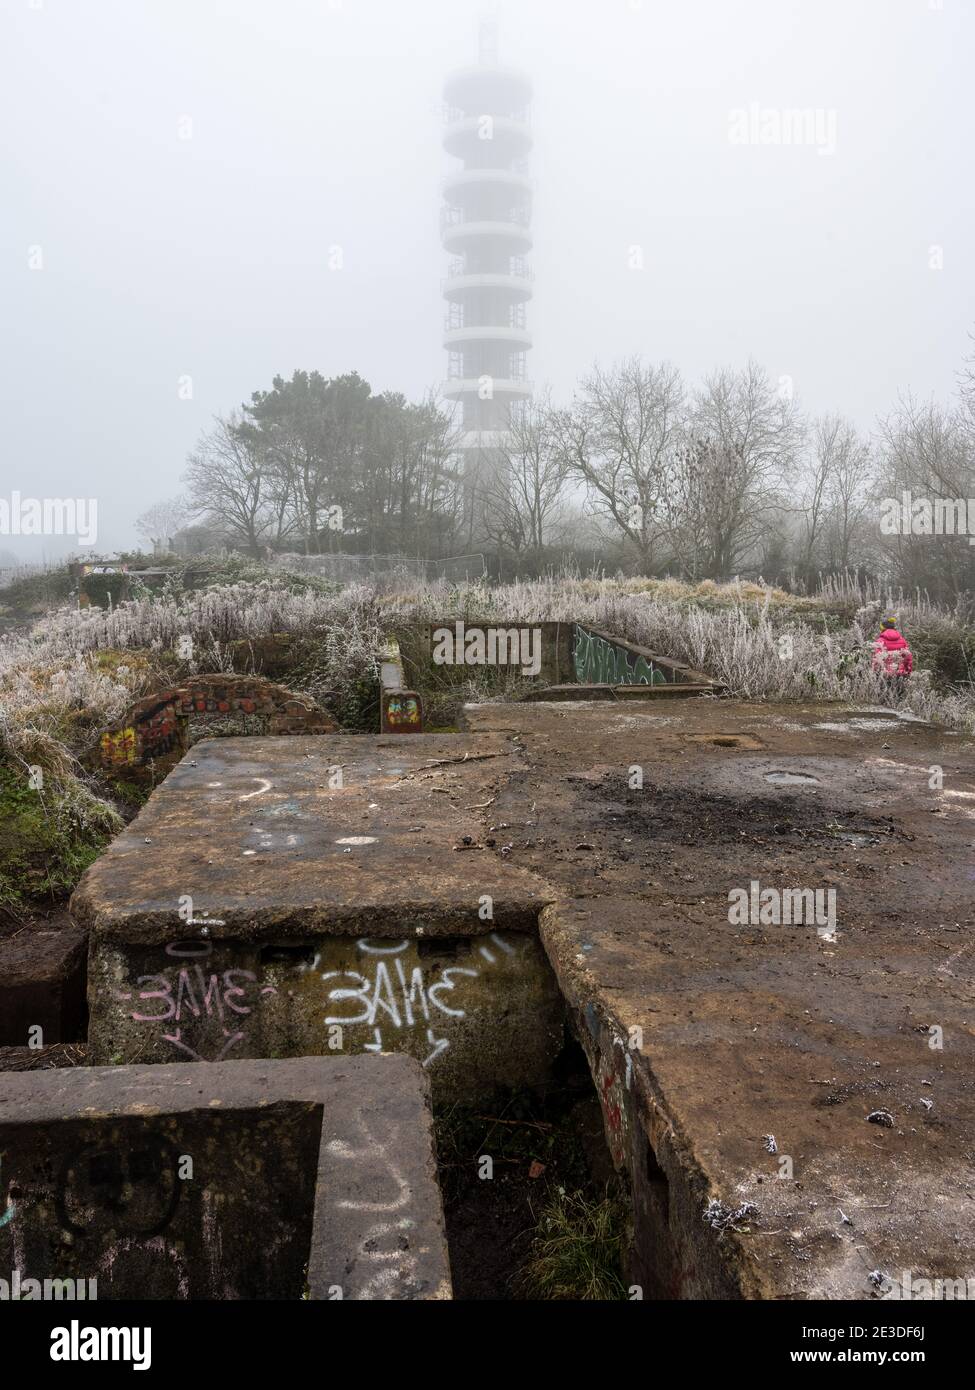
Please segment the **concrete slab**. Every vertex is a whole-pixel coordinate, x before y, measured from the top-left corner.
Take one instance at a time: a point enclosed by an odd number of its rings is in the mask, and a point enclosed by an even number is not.
[[[84,876],[70,903],[73,918],[103,940],[146,943],[171,941],[182,899],[191,899],[193,918],[209,917],[209,939],[262,940],[285,929],[289,939],[325,934],[399,935],[407,922],[412,932],[440,936],[532,929],[544,893],[537,880],[485,853],[463,853],[482,831],[478,813],[485,784],[517,769],[518,752],[500,736],[415,735],[411,737],[314,736],[200,741],[156,790],[145,807]],[[479,916],[482,895],[492,897],[493,919]]]
[[[438,1096],[471,1098],[541,1079],[564,1042],[561,1001],[537,935],[537,916],[547,890],[537,876],[509,867],[503,853],[505,829],[485,834],[477,815],[491,805],[493,787],[518,767],[518,752],[502,737],[416,736],[218,740],[198,744],[84,878],[72,901],[72,912],[93,931],[89,981],[91,1058],[96,1064],[404,1050],[434,1071]]]
[[[505,786],[491,811],[512,824],[510,857],[520,869],[538,868],[565,897],[542,914],[542,937],[600,1090],[608,1143],[633,1183],[639,1226],[634,1275],[652,1297],[877,1297],[872,1275],[972,1278],[975,1237],[971,1135],[975,1126],[975,881],[975,741],[883,711],[687,700],[657,710],[601,705],[551,706],[469,707],[466,719],[478,731],[508,728],[523,753],[524,772]],[[753,879],[764,888],[834,891],[837,928],[729,920],[729,892],[749,889]]]
[[[0,1270],[18,1271],[22,1298],[33,1292],[22,1281],[48,1279],[84,1281],[79,1296],[105,1298],[178,1298],[449,1299],[450,1283],[439,1189],[436,1182],[427,1087],[421,1068],[408,1057],[381,1057],[80,1069],[5,1076],[0,1094]]]

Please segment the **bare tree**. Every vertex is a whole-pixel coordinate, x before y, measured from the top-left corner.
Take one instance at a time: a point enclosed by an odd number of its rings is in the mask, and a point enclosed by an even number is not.
[[[547,545],[551,544],[564,510],[564,497],[567,469],[554,424],[550,396],[546,393],[533,402],[511,411],[507,430],[498,446],[495,463],[484,491],[482,523],[487,537],[500,547],[509,549],[519,556],[541,557]]]
[[[670,364],[648,365],[633,357],[605,371],[597,367],[584,381],[570,408],[554,416],[559,452],[564,467],[583,481],[594,514],[610,521],[636,549],[643,570],[649,571],[661,531],[661,514],[668,459],[683,431],[684,387],[678,370]]]
[[[882,467],[878,483],[878,497],[899,501],[907,492],[920,509],[908,534],[899,533],[885,538],[884,548],[895,579],[904,586],[924,586],[945,597],[975,586],[975,549],[967,543],[967,499],[975,495],[975,462],[972,458],[970,425],[965,411],[933,402],[921,404],[908,396],[881,426]],[[940,522],[936,517],[936,509],[941,509]]]
[[[815,569],[815,560],[829,514],[831,490],[838,461],[844,424],[838,415],[825,415],[818,418],[814,424],[812,453],[803,471],[803,491],[798,505],[801,514],[799,564],[803,572],[808,575]]]
[[[761,368],[751,361],[743,371],[719,370],[693,396],[685,437],[672,452],[667,463],[664,518],[669,544],[682,572],[689,577],[726,578],[737,572],[747,555],[757,557],[773,516],[781,510],[784,484],[792,473],[804,429],[795,403],[778,397]]]
[[[268,542],[281,540],[288,524],[286,506],[282,506],[280,492],[276,491],[264,458],[241,431],[241,415],[233,413],[225,417],[217,417],[213,428],[205,432],[189,457],[184,479],[189,487],[191,499],[197,511],[206,513],[211,523],[233,544],[238,545],[252,555],[259,556]]]
[[[180,495],[154,504],[141,513],[135,522],[135,529],[140,536],[155,547],[168,547],[171,540],[178,530],[185,526],[198,510],[187,497]]]
[[[873,455],[868,441],[862,438],[850,421],[841,421],[831,443],[831,465],[828,483],[828,511],[824,539],[826,560],[832,568],[845,570],[865,557],[867,549],[865,521],[870,507],[870,493],[875,471]]]

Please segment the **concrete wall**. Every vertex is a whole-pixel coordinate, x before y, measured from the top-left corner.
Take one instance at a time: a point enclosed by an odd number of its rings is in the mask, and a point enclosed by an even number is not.
[[[467,937],[374,939],[327,936],[292,942],[178,941],[152,947],[94,941],[89,967],[90,1047],[94,1064],[353,1054],[384,1051],[409,1053],[428,1071],[437,1098],[476,1100],[504,1086],[520,1086],[543,1081],[563,1042],[562,1006],[554,977],[537,938],[515,931]]]
[[[532,679],[543,685],[556,685],[571,678],[571,623],[539,622],[517,625],[499,620],[470,618],[463,621],[463,642],[455,641],[454,662],[439,663],[433,659],[440,635],[446,628],[457,637],[457,624],[453,621],[430,624],[421,634],[405,633],[399,637],[399,646],[410,682],[424,689],[462,683],[479,670],[487,670],[489,663],[462,662],[458,657],[466,652],[476,655],[466,640],[476,641],[478,634],[483,634],[486,648],[490,649],[489,634],[519,634],[518,659],[496,663],[517,673],[522,667],[521,655],[529,649],[523,643],[529,640],[540,653],[540,671]],[[506,656],[511,649],[506,640],[501,649]]]
[[[541,688],[570,684],[627,686],[677,684],[711,684],[708,677],[692,668],[586,624],[545,622],[516,625],[494,620],[469,620],[431,624],[418,639],[415,635],[402,638],[399,644],[413,682],[424,689],[463,682],[476,670],[499,666],[524,674],[524,656],[529,638],[541,654],[538,673],[529,677]],[[481,651],[502,653],[503,659],[476,659]],[[449,650],[450,661],[435,660],[438,648],[442,657]],[[452,643],[444,644],[444,633],[454,634]]]

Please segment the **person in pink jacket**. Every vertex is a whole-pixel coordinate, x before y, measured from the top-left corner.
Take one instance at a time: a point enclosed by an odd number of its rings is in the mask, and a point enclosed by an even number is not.
[[[872,661],[872,669],[884,677],[893,689],[899,693],[903,691],[906,681],[913,669],[913,657],[907,642],[898,629],[893,618],[882,621],[881,631],[874,643]]]

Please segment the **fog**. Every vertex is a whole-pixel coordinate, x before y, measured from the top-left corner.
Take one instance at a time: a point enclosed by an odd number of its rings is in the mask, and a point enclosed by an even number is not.
[[[374,388],[420,397],[446,375],[440,283],[447,265],[438,230],[442,178],[455,164],[441,147],[444,76],[476,60],[479,18],[497,17],[501,60],[526,71],[533,83],[534,274],[528,375],[564,400],[586,368],[634,353],[675,362],[688,379],[754,357],[775,379],[790,377],[804,410],[841,412],[866,430],[906,392],[946,398],[969,344],[975,294],[970,105],[973,5],[950,0],[686,0],[679,5],[621,0],[543,0],[492,7],[450,0],[1,0],[4,199],[2,242],[4,457],[0,494],[98,499],[98,550],[136,545],[135,515],[178,491],[187,453],[210,420],[298,367],[331,376],[356,369]],[[790,108],[821,113],[813,139],[800,145],[736,139],[735,114]],[[25,561],[73,549],[67,539],[0,535],[0,550]]]

